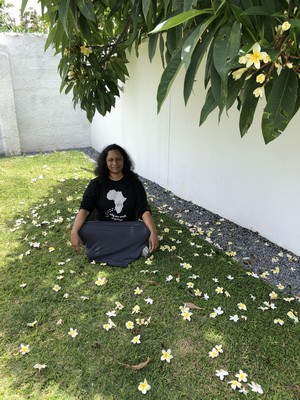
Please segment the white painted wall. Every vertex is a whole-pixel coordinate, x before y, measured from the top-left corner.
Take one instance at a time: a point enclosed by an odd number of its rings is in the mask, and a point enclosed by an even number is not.
[[[105,117],[98,115],[94,118],[91,128],[91,144],[97,150],[101,150],[105,145],[115,142],[125,147],[133,157],[137,172],[144,177],[156,182],[180,197],[193,202],[238,224],[259,233],[282,247],[300,255],[300,159],[299,155],[300,141],[299,129],[300,115],[296,116],[284,133],[276,140],[267,145],[263,143],[259,115],[246,136],[241,140],[238,128],[238,112],[233,108],[229,111],[229,117],[223,115],[220,125],[217,121],[217,114],[210,115],[204,125],[199,128],[198,123],[201,107],[204,102],[205,94],[202,84],[203,79],[200,72],[194,96],[185,108],[182,93],[182,74],[177,80],[159,115],[156,114],[156,91],[162,71],[161,63],[157,58],[152,64],[148,61],[147,46],[143,44],[138,60],[131,54],[129,68],[130,78],[124,87],[124,92],[111,114]]]
[[[84,147],[90,146],[90,126],[85,113],[78,108],[74,111],[71,92],[67,96],[59,91],[61,81],[57,69],[59,57],[54,57],[54,53],[51,49],[44,52],[44,46],[46,38],[44,35],[16,34],[0,33],[0,44],[3,57],[7,57],[10,65],[11,77],[7,76],[7,79],[11,79],[15,105],[16,116],[20,145],[20,152],[36,152]],[[6,113],[5,108],[3,113],[0,112],[0,131],[4,136],[6,123],[5,118]],[[8,154],[15,154],[8,149]],[[1,97],[3,92],[1,89]]]

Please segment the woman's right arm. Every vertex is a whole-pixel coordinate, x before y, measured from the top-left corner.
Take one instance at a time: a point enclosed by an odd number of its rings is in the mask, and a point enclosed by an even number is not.
[[[79,253],[81,248],[82,242],[79,235],[79,231],[86,219],[90,213],[90,212],[84,209],[80,209],[78,213],[75,218],[71,232],[71,243],[76,253]]]

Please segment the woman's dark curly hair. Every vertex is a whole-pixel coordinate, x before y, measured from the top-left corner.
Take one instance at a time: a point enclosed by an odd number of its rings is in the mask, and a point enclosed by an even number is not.
[[[116,150],[120,152],[123,157],[124,164],[123,169],[124,176],[134,178],[138,178],[138,175],[133,171],[134,167],[134,163],[128,153],[120,146],[116,144],[111,144],[104,148],[99,155],[97,161],[97,166],[95,169],[95,174],[100,180],[103,183],[107,182],[109,178],[109,171],[107,167],[106,159],[109,151]]]

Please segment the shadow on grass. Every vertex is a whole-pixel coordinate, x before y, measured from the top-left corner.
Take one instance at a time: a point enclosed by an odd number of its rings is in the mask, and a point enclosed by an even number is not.
[[[285,315],[289,309],[299,307],[281,301],[276,309],[263,312],[256,308],[269,300],[270,286],[247,275],[241,266],[221,252],[216,252],[206,243],[166,216],[153,212],[163,238],[161,245],[177,247],[172,251],[157,251],[148,265],[141,258],[125,269],[89,264],[84,253],[75,255],[68,243],[71,223],[79,201],[71,198],[80,186],[85,188],[87,181],[83,179],[69,179],[54,186],[37,204],[14,215],[7,225],[11,229],[15,220],[25,218],[20,228],[11,234],[12,240],[19,243],[9,254],[1,275],[1,332],[2,374],[4,399],[26,399],[137,399],[144,396],[138,391],[138,384],[146,378],[153,388],[146,396],[150,399],[222,399],[237,398],[241,395],[232,391],[227,383],[221,382],[215,375],[215,369],[228,369],[232,380],[240,368],[248,373],[250,379],[261,384],[268,399],[299,399],[299,353],[294,351],[299,342],[299,325],[292,324]],[[200,308],[192,310],[191,321],[184,321],[178,308],[189,301]],[[170,365],[160,360],[161,350],[170,348],[174,357]],[[103,327],[110,317],[105,314],[114,310],[117,316],[111,318],[116,326],[107,332]],[[213,360],[207,353],[220,343],[225,351]],[[142,370],[132,370],[124,364],[137,365],[149,357],[152,361]],[[19,352],[21,343],[30,344],[30,353],[23,355]],[[94,283],[99,275],[107,278],[106,285],[98,286]],[[213,319],[209,315],[218,306],[225,312]],[[274,318],[284,318],[286,322],[283,328],[274,324]],[[141,344],[133,345],[130,339],[141,334]],[[131,319],[135,324],[133,331],[126,329],[125,323]],[[247,312],[237,309],[238,302],[247,303]],[[151,321],[148,326],[135,323],[137,318]],[[240,319],[236,324],[229,320],[230,315],[238,314]],[[77,329],[78,335],[73,339],[68,333],[71,328]],[[133,314],[132,309],[137,303],[141,309],[141,314]],[[191,263],[192,269],[183,269],[181,262]],[[38,363],[48,365],[40,371],[33,366]],[[133,294],[136,287],[143,288],[140,296]],[[196,298],[194,291],[197,287],[201,290],[202,296]],[[215,290],[218,286],[224,288],[223,294],[218,295]],[[123,304],[123,310],[116,309],[116,301]],[[154,300],[152,305],[145,303],[146,297]],[[194,283],[194,288],[187,288],[188,281]],[[208,302],[203,298],[203,293],[209,293]],[[170,274],[173,278],[169,283],[165,280]],[[56,284],[61,287],[57,292],[53,290]],[[235,280],[226,279],[230,273]],[[257,398],[251,392],[248,398]],[[231,297],[225,296],[227,290]]]

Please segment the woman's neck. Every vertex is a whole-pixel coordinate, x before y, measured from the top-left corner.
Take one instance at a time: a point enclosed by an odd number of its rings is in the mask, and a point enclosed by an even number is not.
[[[112,181],[117,181],[121,180],[124,176],[124,174],[122,173],[120,174],[111,174],[109,175],[109,179],[114,180]]]

